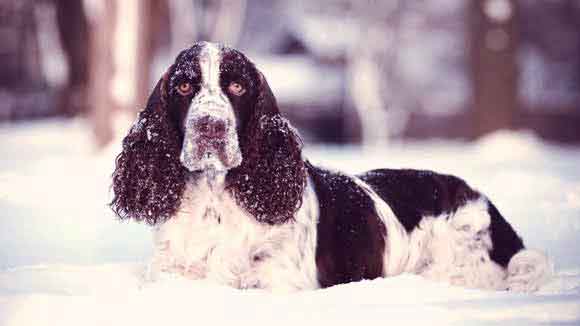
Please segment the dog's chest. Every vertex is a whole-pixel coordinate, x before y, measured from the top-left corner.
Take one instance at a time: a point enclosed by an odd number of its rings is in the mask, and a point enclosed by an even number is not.
[[[181,272],[187,277],[198,279],[208,279],[239,288],[272,288],[278,283],[293,284],[297,287],[315,287],[310,278],[305,279],[300,267],[305,259],[314,259],[304,255],[304,247],[309,243],[305,237],[304,228],[298,223],[291,223],[275,226],[260,223],[238,206],[227,192],[213,190],[205,186],[188,186],[179,214],[156,229],[155,240],[157,245],[167,249],[175,271]]]

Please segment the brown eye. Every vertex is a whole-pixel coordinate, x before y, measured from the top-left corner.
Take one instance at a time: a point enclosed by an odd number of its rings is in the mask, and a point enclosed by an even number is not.
[[[181,95],[189,95],[192,89],[192,85],[188,82],[183,82],[178,85],[178,90]]]
[[[236,96],[240,96],[244,94],[246,91],[241,84],[234,82],[232,82],[228,87],[228,91],[232,94]]]

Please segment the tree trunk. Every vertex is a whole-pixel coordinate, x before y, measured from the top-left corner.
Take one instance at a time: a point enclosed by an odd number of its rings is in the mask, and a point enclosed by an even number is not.
[[[518,42],[516,28],[516,21],[518,17],[517,0],[483,0],[481,1],[470,1],[470,5],[468,18],[470,27],[470,53],[471,77],[473,96],[473,136],[478,137],[495,130],[513,128],[516,115],[518,111],[516,51]]]
[[[67,84],[60,93],[60,98],[58,108],[60,114],[67,116],[72,116],[86,112],[87,108],[87,91],[89,63],[89,35],[87,18],[81,1],[54,0],[56,8],[58,31],[63,49],[67,59],[69,72]]]
[[[91,22],[89,32],[90,42],[89,71],[90,69],[89,86],[89,101],[90,105],[89,118],[92,124],[96,144],[100,147],[104,146],[112,140],[113,134],[111,117],[114,110],[115,103],[110,90],[112,81],[113,71],[113,35],[115,28],[115,0],[103,0],[102,5],[102,11],[97,14]]]
[[[138,13],[137,29],[138,33],[137,38],[135,82],[135,106],[132,110],[141,110],[146,104],[147,99],[150,92],[160,76],[151,77],[152,65],[157,51],[161,45],[169,46],[170,42],[171,34],[169,27],[169,9],[167,1],[163,0],[142,0],[137,7]],[[171,54],[172,56],[177,54]]]

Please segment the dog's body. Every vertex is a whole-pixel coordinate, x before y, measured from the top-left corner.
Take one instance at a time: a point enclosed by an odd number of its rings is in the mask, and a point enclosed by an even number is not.
[[[223,183],[210,187],[205,178],[191,184],[186,191],[182,208],[176,217],[157,227],[155,233],[155,254],[148,275],[149,279],[157,279],[164,272],[177,271],[188,277],[196,279],[206,278],[238,288],[262,288],[282,290],[309,289],[318,287],[315,259],[316,237],[316,219],[317,211],[315,194],[311,187],[306,188],[304,202],[292,222],[275,225],[259,222],[238,205],[235,201],[223,188]]]
[[[356,177],[324,170],[304,160],[301,155],[301,143],[295,131],[280,114],[273,95],[261,73],[238,51],[208,43],[196,43],[193,47],[182,52],[156,87],[147,106],[125,139],[114,176],[115,197],[112,204],[119,216],[155,224],[155,251],[147,275],[153,281],[167,273],[175,273],[194,279],[208,279],[239,288],[259,288],[273,290],[311,289],[408,272],[469,287],[533,291],[550,275],[549,263],[544,255],[524,248],[522,241],[489,200],[457,178],[426,171],[404,170],[375,170]]]

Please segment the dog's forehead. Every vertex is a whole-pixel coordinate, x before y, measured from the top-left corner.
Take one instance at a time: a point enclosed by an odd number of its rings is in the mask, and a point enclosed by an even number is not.
[[[196,42],[190,47],[184,50],[177,56],[175,64],[177,70],[192,70],[202,64],[207,64],[211,62],[217,63],[221,62],[221,58],[224,47],[223,45],[217,43],[205,42]]]
[[[203,45],[199,43],[195,43],[194,45],[180,52],[175,61],[173,68],[171,72],[171,82],[175,82],[177,77],[178,81],[179,80],[184,77],[191,80],[197,80],[200,78],[201,72],[199,68],[199,55],[202,49],[203,49]]]
[[[219,66],[221,71],[228,70],[228,68],[235,67],[241,68],[248,65],[249,61],[244,54],[237,50],[223,45],[219,43],[201,42],[201,48],[197,60],[199,60],[200,64],[210,64]]]
[[[224,47],[222,45],[215,43],[207,42],[203,42],[201,46],[201,49],[199,53],[200,60],[204,59],[215,58],[219,58],[221,57],[221,53]]]
[[[182,51],[176,60],[171,80],[178,79],[182,76],[202,83],[202,87],[218,81],[223,73],[235,73],[239,75],[245,75],[252,65],[245,55],[235,49],[223,45],[219,43],[215,43],[202,41],[194,44],[189,48]]]
[[[219,84],[219,75],[220,71],[221,57],[222,49],[218,45],[213,43],[205,42],[199,54],[198,60],[201,72],[202,82],[202,87],[217,87]]]

